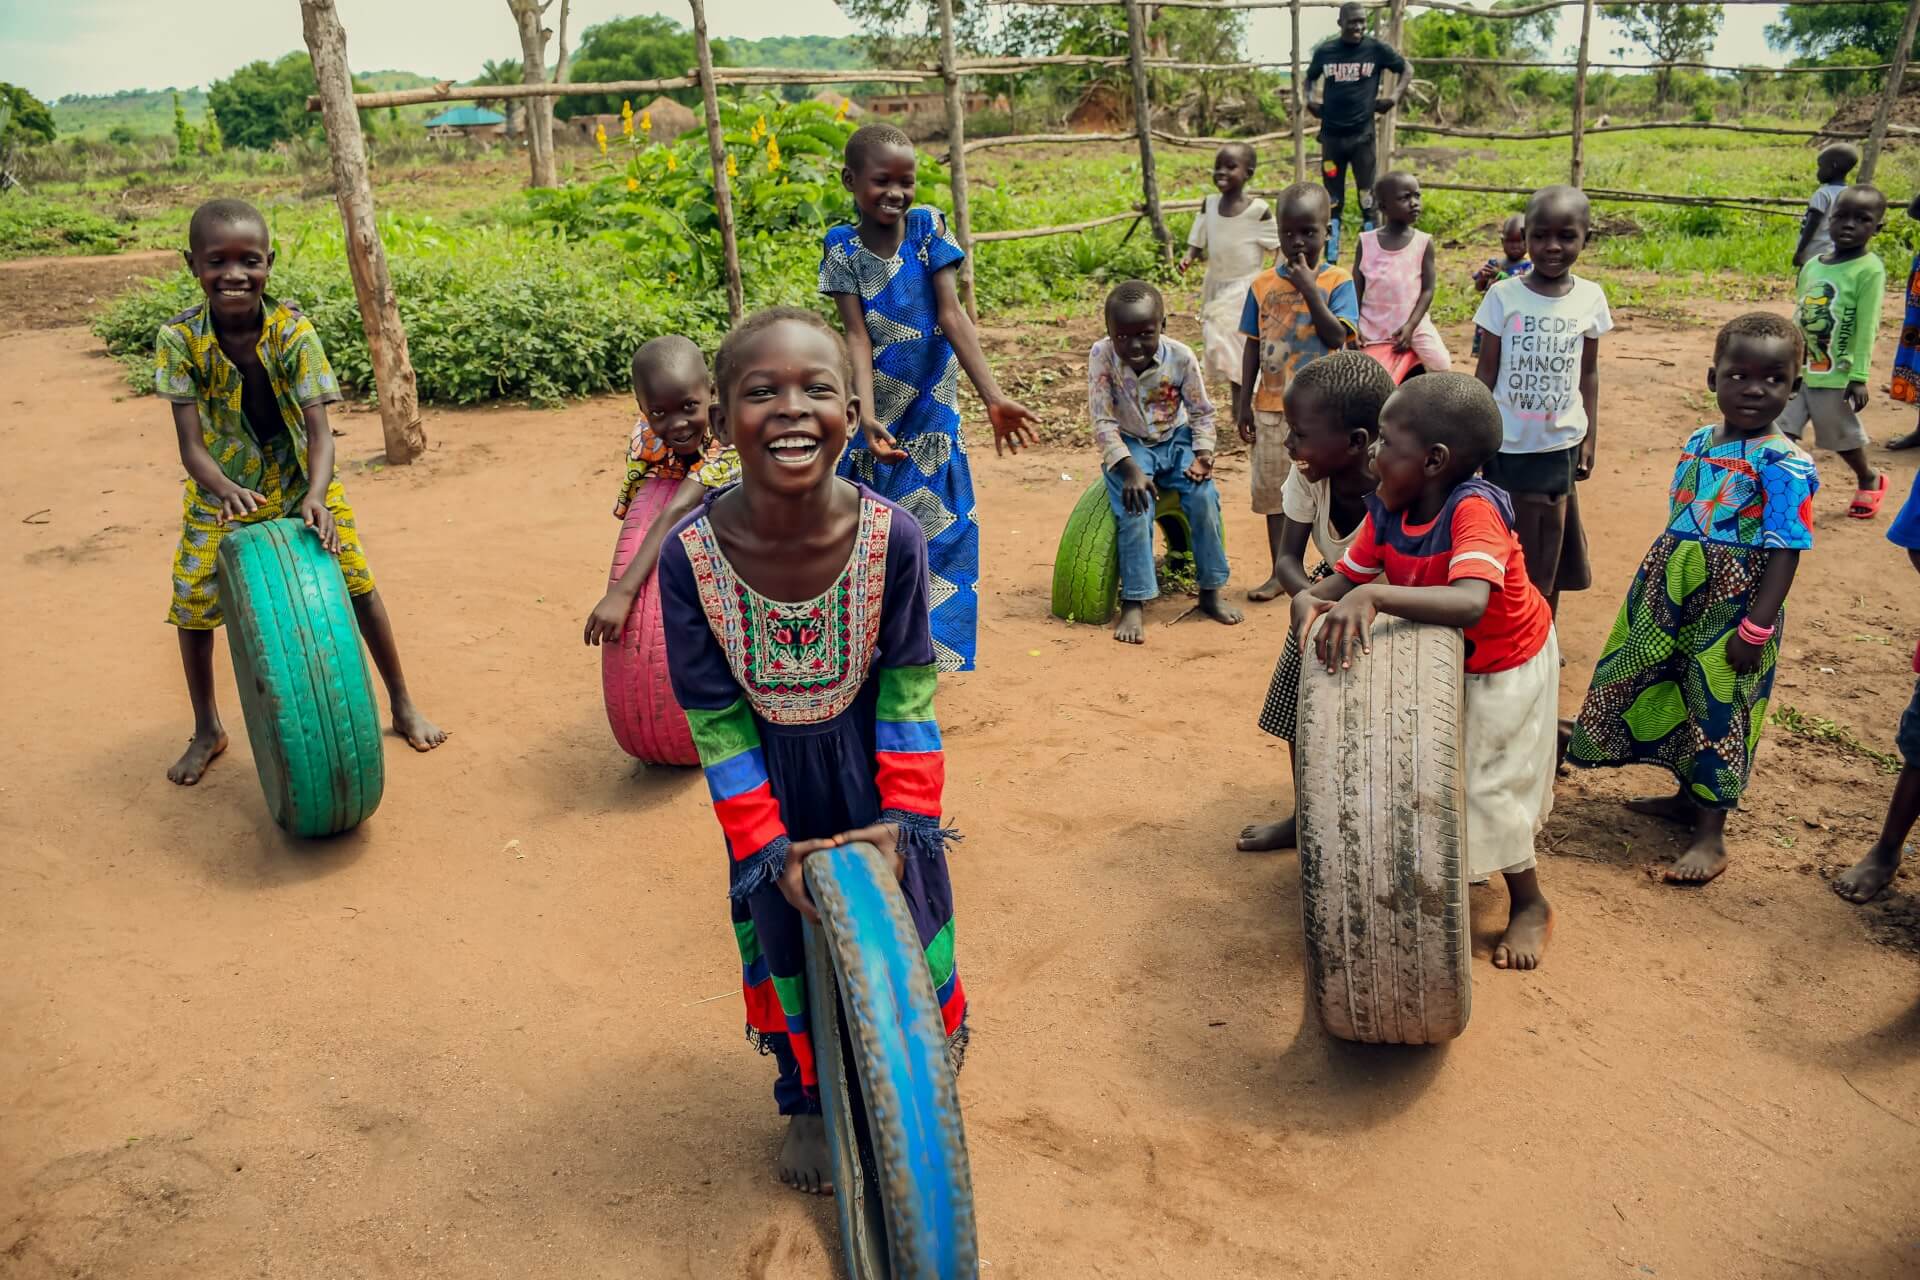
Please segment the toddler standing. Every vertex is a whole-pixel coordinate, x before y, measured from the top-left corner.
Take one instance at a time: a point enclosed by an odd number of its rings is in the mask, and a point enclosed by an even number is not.
[[[1400,381],[1417,365],[1429,373],[1449,371],[1451,357],[1429,314],[1437,286],[1436,256],[1431,236],[1415,228],[1422,206],[1419,180],[1407,171],[1386,174],[1376,185],[1374,206],[1381,225],[1360,235],[1353,266],[1361,343]]]
[[[1254,602],[1272,601],[1285,591],[1279,568],[1284,520],[1283,488],[1290,466],[1285,443],[1285,390],[1302,367],[1352,343],[1358,328],[1358,304],[1351,274],[1341,267],[1321,264],[1332,207],[1323,186],[1296,183],[1281,194],[1278,215],[1281,260],[1273,270],[1260,273],[1248,289],[1239,329],[1245,340],[1236,420],[1241,438],[1251,445],[1251,490],[1253,510],[1266,517],[1272,571],[1267,581],[1247,593]]]
[[[1488,259],[1473,273],[1472,280],[1477,293],[1484,295],[1495,283],[1514,276],[1523,275],[1531,271],[1532,265],[1526,256],[1525,216],[1519,214],[1509,215],[1501,227],[1502,256]],[[1482,345],[1481,332],[1476,325],[1470,353],[1477,361]]]
[[[1035,414],[1001,393],[957,292],[957,268],[964,255],[937,208],[914,204],[917,160],[910,138],[892,125],[866,125],[847,141],[841,181],[853,197],[859,220],[827,232],[818,289],[835,300],[851,352],[862,435],[840,462],[840,474],[860,480],[913,514],[926,536],[933,592],[933,643],[941,671],[972,670],[975,662],[978,618],[979,535],[971,477],[958,408],[958,375],[963,368],[983,401],[994,433],[996,453],[1034,442]]]
[[[1569,186],[1550,186],[1535,193],[1528,202],[1524,223],[1532,271],[1498,282],[1487,291],[1474,320],[1483,340],[1475,374],[1492,392],[1503,421],[1501,451],[1487,463],[1486,478],[1512,496],[1516,529],[1532,580],[1556,615],[1559,593],[1591,586],[1591,573],[1575,485],[1592,474],[1597,443],[1598,339],[1614,327],[1606,298],[1598,284],[1571,274],[1590,232],[1590,205],[1584,193]]]
[[[1884,221],[1885,197],[1872,186],[1853,186],[1836,198],[1827,221],[1833,247],[1823,256],[1809,258],[1801,268],[1796,289],[1796,320],[1805,343],[1805,369],[1799,391],[1780,417],[1779,429],[1798,442],[1811,421],[1817,446],[1837,452],[1854,472],[1857,488],[1846,514],[1864,520],[1877,514],[1886,492],[1886,478],[1866,461],[1867,433],[1857,414],[1867,405],[1869,368],[1885,284],[1885,264],[1867,247]]]
[[[1239,402],[1242,348],[1238,325],[1248,287],[1279,244],[1277,224],[1266,201],[1245,192],[1257,166],[1254,148],[1241,142],[1220,147],[1214,162],[1213,179],[1219,195],[1207,198],[1195,219],[1180,269],[1187,270],[1198,256],[1206,259],[1200,310],[1203,339],[1204,374],[1209,378],[1230,384],[1230,405]]]
[[[1860,153],[1853,145],[1842,142],[1828,145],[1819,152],[1816,161],[1817,188],[1810,198],[1793,258],[1793,265],[1796,271],[1810,261],[1830,252],[1834,247],[1828,223],[1834,203],[1847,188],[1846,178],[1860,162]]]
[[[1800,336],[1791,321],[1764,312],[1730,320],[1718,333],[1706,385],[1716,396],[1724,423],[1701,428],[1688,438],[1672,482],[1670,516],[1628,589],[1566,748],[1567,762],[1587,767],[1645,763],[1667,767],[1678,781],[1675,794],[1631,801],[1628,808],[1692,827],[1692,844],[1663,875],[1669,883],[1705,884],[1726,868],[1724,825],[1746,788],[1773,684],[1787,595],[1802,551],[1812,548],[1812,498],[1820,483],[1810,458],[1774,425],[1800,384]]]

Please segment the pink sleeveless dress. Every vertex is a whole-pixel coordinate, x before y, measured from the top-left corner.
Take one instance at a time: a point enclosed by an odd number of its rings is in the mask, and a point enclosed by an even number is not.
[[[1415,229],[1407,245],[1393,252],[1380,246],[1379,229],[1363,232],[1357,265],[1365,278],[1366,286],[1360,313],[1360,335],[1363,346],[1401,379],[1414,362],[1432,373],[1451,370],[1451,356],[1430,317],[1423,317],[1412,339],[1413,360],[1392,350],[1393,339],[1413,310],[1421,289],[1422,265],[1432,237]]]

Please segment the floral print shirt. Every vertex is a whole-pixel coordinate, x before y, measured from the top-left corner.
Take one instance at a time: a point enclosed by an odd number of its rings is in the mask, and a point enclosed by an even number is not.
[[[704,487],[717,490],[738,481],[740,468],[737,451],[710,435],[703,444],[701,454],[691,462],[671,450],[664,439],[652,430],[643,415],[635,424],[624,461],[623,478],[613,512],[615,519],[624,520],[641,483],[650,474],[672,479],[695,478]]]
[[[1217,438],[1215,411],[1207,392],[1201,367],[1192,350],[1177,340],[1163,337],[1153,366],[1137,374],[1117,352],[1110,337],[1096,341],[1089,355],[1089,404],[1095,442],[1101,453],[1103,470],[1130,456],[1124,436],[1158,444],[1184,426],[1191,429],[1195,453],[1214,452]]]

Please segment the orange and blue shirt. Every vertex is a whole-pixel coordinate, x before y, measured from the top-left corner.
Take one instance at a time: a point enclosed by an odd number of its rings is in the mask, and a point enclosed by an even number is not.
[[[1400,587],[1438,587],[1464,580],[1483,580],[1491,586],[1487,606],[1479,622],[1465,630],[1467,674],[1489,674],[1520,667],[1540,653],[1552,631],[1553,619],[1546,601],[1528,577],[1521,547],[1512,526],[1512,505],[1505,491],[1475,477],[1457,486],[1433,520],[1418,525],[1407,522],[1405,513],[1390,512],[1376,495],[1366,496],[1367,516],[1336,569],[1356,585],[1382,581]]]
[[[1261,273],[1253,279],[1242,312],[1240,332],[1259,343],[1260,375],[1252,406],[1262,412],[1278,413],[1284,410],[1284,394],[1295,373],[1306,364],[1355,341],[1359,322],[1358,298],[1351,273],[1338,265],[1322,264],[1314,284],[1345,331],[1345,340],[1336,347],[1323,342],[1305,298],[1279,268]]]

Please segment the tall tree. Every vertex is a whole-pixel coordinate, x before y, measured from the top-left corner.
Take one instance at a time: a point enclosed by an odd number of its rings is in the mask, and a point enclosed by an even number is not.
[[[1806,62],[1823,62],[1846,49],[1864,50],[1874,55],[1872,62],[1890,61],[1900,34],[1906,6],[1900,3],[1832,4],[1813,6],[1788,6],[1783,10],[1780,21],[1766,27],[1767,42],[1776,49],[1796,51]]]
[[[506,0],[514,17],[522,48],[523,83],[533,85],[547,83],[546,46],[554,31],[543,26],[543,19],[556,0]],[[555,98],[538,96],[527,99],[527,135],[530,164],[530,186],[551,187],[557,184],[553,137]],[[569,60],[564,43],[570,0],[559,0],[561,37],[555,81],[564,82]]]
[[[306,111],[306,100],[318,91],[309,53],[291,52],[271,63],[260,59],[237,69],[227,78],[213,82],[208,91],[208,106],[219,118],[224,140],[229,145],[263,150],[280,142],[321,132],[320,114]],[[356,82],[356,93],[366,88]]]
[[[1536,57],[1551,39],[1559,11],[1547,10],[1517,19],[1491,20],[1449,11],[1432,11],[1411,18],[1405,23],[1402,53],[1420,66],[1420,76],[1434,85],[1437,103],[1451,103],[1458,113],[1457,119],[1469,122],[1486,118],[1512,106],[1506,86],[1510,77],[1503,68],[1434,62],[1429,59],[1463,57],[1520,60]],[[1526,4],[1529,0],[1497,0],[1496,9]]]
[[[1696,8],[1672,4],[1609,4],[1602,7],[1603,15],[1618,22],[1626,35],[1659,62],[1700,59],[1714,43],[1723,17],[1723,7],[1718,4]],[[1656,106],[1665,106],[1671,99],[1673,69],[1664,66],[1655,71]],[[1614,50],[1617,55],[1624,56],[1630,51],[1623,48]]]
[[[654,15],[608,20],[585,29],[573,67],[575,78],[582,83],[679,77],[696,63],[694,33],[670,18]],[[579,115],[620,111],[621,95],[562,98],[555,108],[561,119]],[[691,106],[699,102],[699,90],[686,90],[671,96]],[[730,64],[722,45],[714,45],[713,57],[717,66]]]
[[[4,124],[0,124],[0,143],[52,142],[56,135],[56,124],[47,105],[23,88],[0,81],[0,108],[4,113]]]

